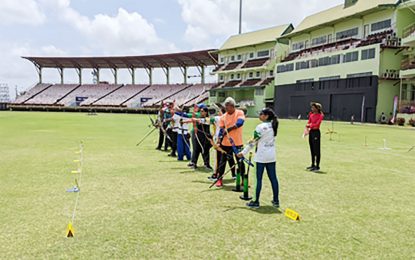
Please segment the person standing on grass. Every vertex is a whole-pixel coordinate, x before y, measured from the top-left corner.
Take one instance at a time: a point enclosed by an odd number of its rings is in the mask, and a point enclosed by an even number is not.
[[[269,108],[265,108],[259,113],[259,118],[262,123],[257,126],[253,134],[253,138],[238,156],[239,158],[246,157],[251,150],[256,146],[256,152],[253,160],[256,162],[256,185],[253,200],[246,204],[249,208],[259,208],[260,205],[259,200],[262,187],[262,179],[264,170],[266,169],[268,177],[272,185],[273,199],[271,202],[273,206],[279,208],[279,186],[276,171],[276,155],[275,140],[277,133],[279,123],[278,119],[273,110]]]
[[[174,123],[176,129],[177,135],[177,145],[178,161],[182,161],[184,160],[184,156],[186,156],[188,162],[191,160],[190,141],[190,137],[188,128],[188,124],[183,121],[186,118],[181,115],[188,112],[184,108],[183,112],[183,114],[177,106],[175,109],[175,113],[173,117]]]
[[[218,176],[216,176],[220,179],[216,184],[217,187],[222,187],[223,185],[221,178],[225,171],[227,161],[232,168],[235,163],[233,159],[236,154],[234,154],[234,149],[241,150],[243,146],[243,140],[242,136],[243,132],[243,127],[245,120],[245,116],[243,111],[235,108],[236,104],[235,100],[230,97],[226,98],[224,103],[226,112],[220,119],[219,126],[220,128],[218,144],[225,151],[227,155],[222,155],[219,165]],[[237,159],[239,173],[242,175],[245,173],[245,166],[243,161]]]
[[[171,152],[168,156],[175,157],[176,157],[176,151],[177,137],[177,133],[173,131],[174,123],[173,119],[172,118],[174,114],[174,106],[173,102],[169,102],[168,105],[168,109],[165,110],[164,115],[164,123],[167,123],[167,127],[166,132],[169,137],[166,141],[171,148]]]
[[[215,133],[213,137],[213,142],[216,143],[218,142],[220,129],[219,124],[221,118],[226,112],[225,108],[221,105],[219,104],[215,106],[218,108],[217,115],[213,117],[211,117],[211,124],[213,128],[213,132]],[[221,160],[222,155],[222,151],[216,150],[216,155],[214,165],[214,170],[213,175],[207,178],[212,181],[216,181],[217,179],[219,168],[219,164]],[[236,169],[232,168],[232,173],[233,179],[235,176],[235,170]],[[235,163],[229,163],[233,165]]]
[[[193,169],[197,169],[197,162],[200,154],[204,162],[205,169],[213,170],[210,164],[210,149],[213,145],[209,141],[212,137],[210,133],[210,126],[209,111],[207,107],[203,106],[199,111],[199,118],[192,118],[186,121],[182,121],[185,123],[195,123],[195,129],[194,134],[195,140],[193,144],[193,148],[192,159],[190,167]]]
[[[311,155],[311,162],[312,162],[311,166],[306,168],[307,170],[311,171],[316,172],[320,170],[321,148],[321,137],[320,126],[324,118],[324,114],[323,113],[321,104],[313,102],[311,105],[311,110],[306,128],[309,133],[309,143]]]

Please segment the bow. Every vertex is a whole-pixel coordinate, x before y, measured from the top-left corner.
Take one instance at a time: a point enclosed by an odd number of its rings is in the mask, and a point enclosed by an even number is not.
[[[202,154],[205,154],[205,151],[203,145],[201,143],[199,138],[197,134],[198,132],[197,124],[195,118],[195,110],[197,106],[197,104],[194,104],[194,106],[192,114],[193,123],[194,133],[196,139],[201,148],[202,152]]]
[[[172,142],[172,140],[169,135],[168,135],[166,130],[163,126],[163,123],[164,111],[162,110],[164,105],[164,100],[162,100],[160,108],[160,130],[162,131],[164,136],[171,142]]]

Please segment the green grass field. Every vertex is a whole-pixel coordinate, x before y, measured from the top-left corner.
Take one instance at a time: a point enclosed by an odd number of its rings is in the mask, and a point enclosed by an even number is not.
[[[282,209],[291,208],[301,213],[301,222],[291,221],[271,206],[271,188],[265,176],[260,210],[248,210],[238,194],[230,191],[234,186],[229,179],[223,189],[209,189],[208,172],[188,170],[185,162],[178,162],[163,153],[155,150],[157,134],[153,134],[139,149],[135,144],[148,130],[148,116],[103,114],[91,117],[81,113],[56,113],[0,112],[0,119],[0,231],[0,259],[31,258],[70,259],[135,259],[139,258],[224,259],[319,259],[326,258],[368,259],[415,259],[415,150],[407,152],[415,143],[415,131],[409,128],[352,125],[345,123],[334,123],[336,134],[331,142],[327,134],[322,137],[322,174],[310,173],[303,169],[310,164],[308,145],[301,137],[305,122],[281,120],[277,144],[278,155],[277,170],[280,183],[280,197]],[[80,140],[85,142],[85,162],[79,204],[74,224],[75,238],[65,238],[65,229],[71,217],[76,195],[65,191],[73,186],[76,153]],[[249,139],[257,120],[249,119],[245,127],[245,140]],[[385,138],[391,150],[380,150]],[[324,133],[332,124],[326,121],[322,127]]]

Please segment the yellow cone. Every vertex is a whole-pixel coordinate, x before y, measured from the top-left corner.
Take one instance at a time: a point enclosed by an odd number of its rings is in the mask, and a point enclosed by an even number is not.
[[[66,230],[66,237],[74,237],[74,229],[71,222],[69,222]]]

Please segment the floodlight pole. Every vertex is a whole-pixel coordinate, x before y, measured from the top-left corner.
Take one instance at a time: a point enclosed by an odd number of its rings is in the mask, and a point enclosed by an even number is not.
[[[242,32],[242,0],[240,0],[239,13],[239,34],[243,33]]]

